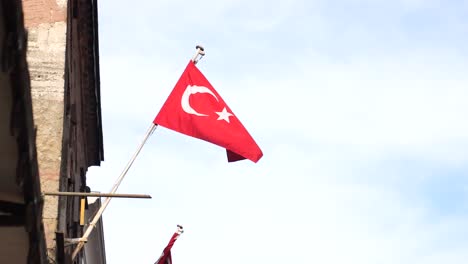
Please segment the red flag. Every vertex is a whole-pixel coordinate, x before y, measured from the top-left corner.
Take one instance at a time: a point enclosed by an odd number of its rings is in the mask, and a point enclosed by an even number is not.
[[[209,82],[191,60],[171,93],[153,122],[158,125],[174,130],[183,134],[204,140],[225,148],[226,148],[229,162],[247,159],[256,162],[264,155],[254,140],[238,119]]]
[[[155,263],[156,264],[172,264],[171,249],[177,239],[183,231],[179,231],[181,230],[181,226],[178,232],[174,233],[170,240],[168,244],[163,251],[163,252],[160,257]]]

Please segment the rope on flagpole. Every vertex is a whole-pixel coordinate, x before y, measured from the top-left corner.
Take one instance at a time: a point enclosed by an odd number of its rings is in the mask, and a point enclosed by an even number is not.
[[[86,243],[89,236],[93,230],[103,213],[112,198],[113,197],[108,197],[103,203],[91,222],[90,223],[82,237],[78,240],[80,241],[72,254],[72,261],[74,260],[80,251],[84,247],[84,243]],[[134,154],[116,181],[110,193],[115,194],[120,184],[140,152],[143,147],[152,133],[156,130],[157,126],[156,124],[152,123],[145,135],[141,143],[138,147]],[[205,55],[204,48],[198,44],[196,47],[196,52],[192,59],[195,64],[199,61],[198,56],[200,55],[202,57]]]

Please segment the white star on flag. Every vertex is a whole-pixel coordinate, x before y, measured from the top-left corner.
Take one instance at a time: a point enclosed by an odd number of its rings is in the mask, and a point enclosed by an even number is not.
[[[229,123],[230,122],[229,117],[234,115],[228,112],[227,111],[225,106],[221,112],[216,112],[219,116],[217,120],[224,120]]]

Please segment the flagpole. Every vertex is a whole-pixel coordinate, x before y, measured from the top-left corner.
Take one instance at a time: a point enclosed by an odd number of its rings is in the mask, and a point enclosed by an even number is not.
[[[111,194],[115,194],[119,186],[124,178],[143,147],[152,133],[156,130],[157,126],[156,124],[152,123],[148,129],[142,141],[122,172],[116,181],[110,192]],[[78,240],[80,241],[77,246],[72,255],[72,262],[83,247],[87,240],[103,213],[106,208],[111,201],[112,197],[108,197],[103,203],[91,222],[90,223],[82,237]],[[203,57],[205,54],[204,49],[201,45],[197,45],[195,54],[191,59],[195,64],[199,61],[198,56]]]

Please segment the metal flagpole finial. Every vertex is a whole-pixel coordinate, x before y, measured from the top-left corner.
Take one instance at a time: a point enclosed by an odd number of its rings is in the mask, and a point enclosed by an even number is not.
[[[196,64],[205,54],[204,48],[200,45],[197,45],[196,48],[196,52],[192,59],[192,61]],[[197,59],[199,55],[201,56],[199,57],[201,58]]]
[[[177,229],[176,233],[180,234],[179,235],[183,233],[184,231],[182,226],[181,225],[177,225]]]

